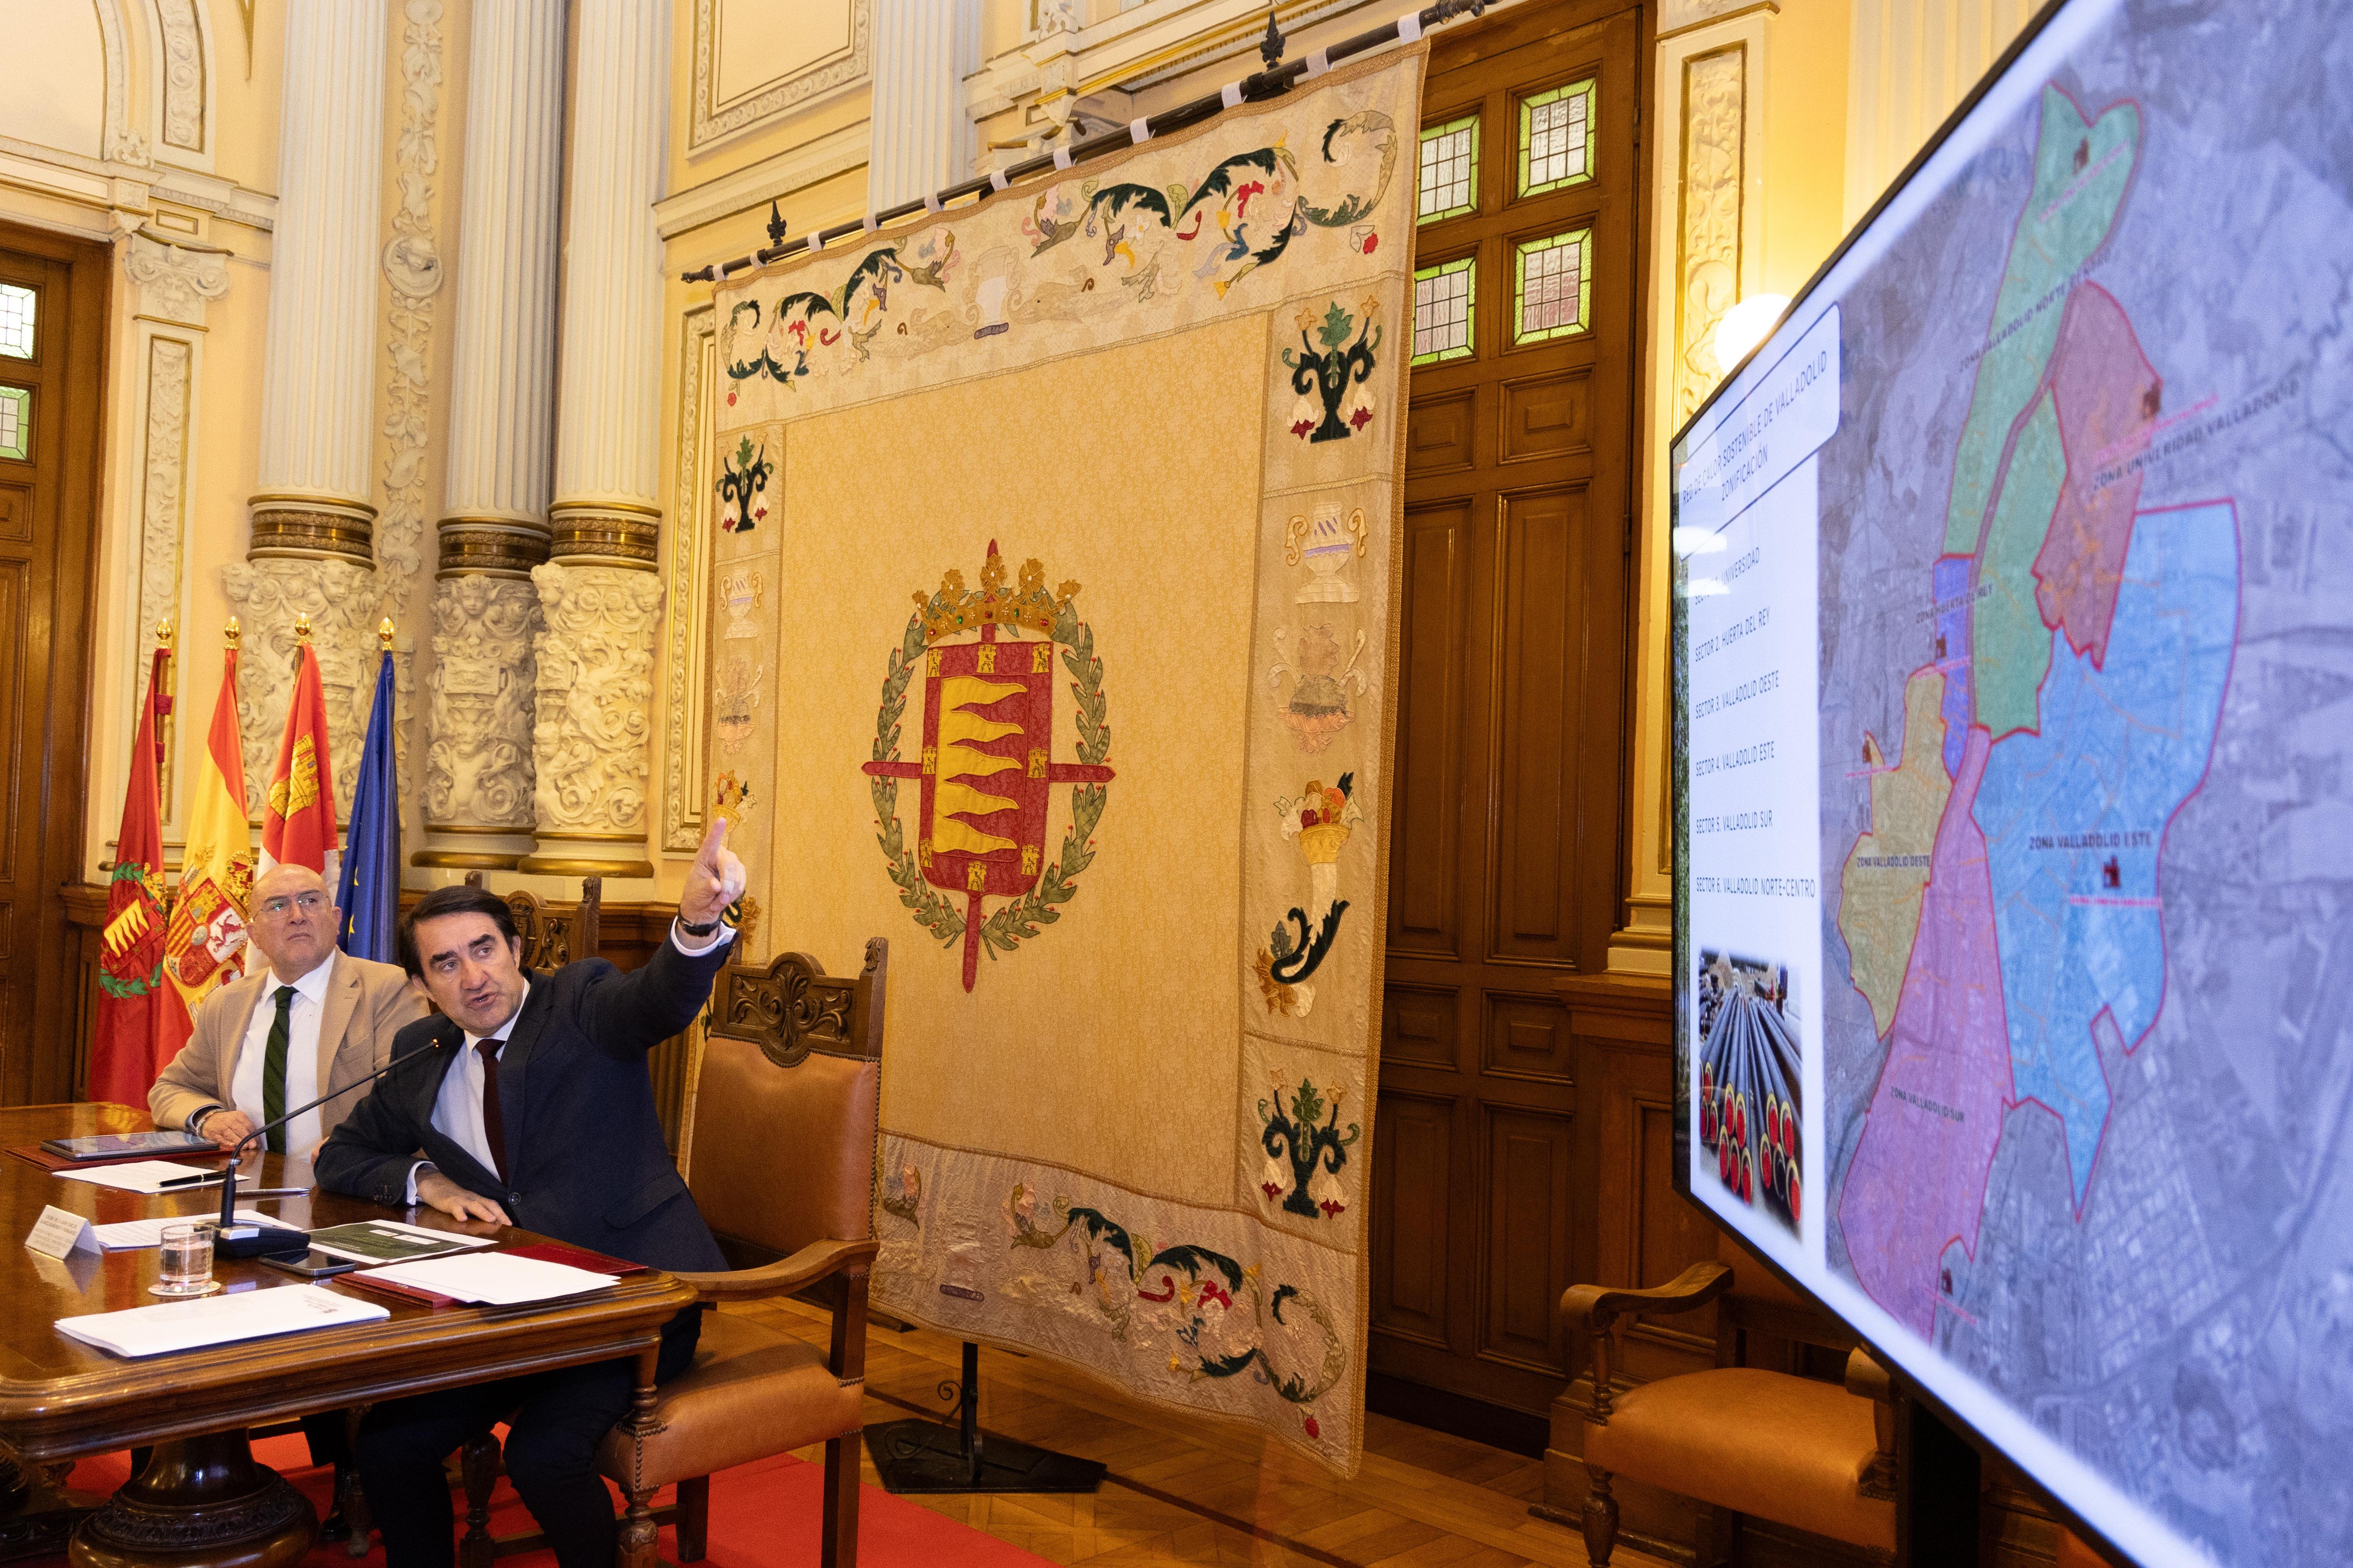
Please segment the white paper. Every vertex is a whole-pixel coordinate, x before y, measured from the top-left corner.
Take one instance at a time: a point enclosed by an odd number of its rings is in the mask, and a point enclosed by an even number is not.
[[[52,1206],[45,1206],[34,1227],[26,1239],[25,1245],[38,1254],[62,1261],[76,1250],[100,1251],[100,1244],[92,1234],[92,1228],[83,1216]]]
[[[169,1224],[195,1220],[215,1220],[212,1215],[171,1215],[92,1226],[97,1244],[107,1250],[132,1250],[161,1245],[163,1229]],[[265,1215],[246,1210],[238,1210],[233,1217],[240,1224],[276,1226],[280,1223]]]
[[[503,1306],[551,1299],[613,1287],[616,1277],[545,1261],[497,1253],[485,1253],[394,1265],[367,1271],[365,1277],[422,1289],[465,1302]]]
[[[58,1319],[55,1328],[71,1338],[127,1357],[140,1357],[299,1331],[387,1319],[389,1308],[308,1285],[292,1285]]]
[[[140,1160],[87,1170],[61,1170],[53,1173],[57,1178],[149,1195],[166,1191],[181,1191],[217,1184],[217,1170],[165,1160]],[[249,1175],[240,1177],[240,1185],[251,1185],[256,1179]],[[192,1181],[189,1178],[210,1178]]]

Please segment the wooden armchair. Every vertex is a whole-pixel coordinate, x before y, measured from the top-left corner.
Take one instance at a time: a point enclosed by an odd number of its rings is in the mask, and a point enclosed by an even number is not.
[[[1593,1388],[1582,1456],[1591,1482],[1580,1521],[1591,1563],[1608,1568],[1620,1529],[1613,1477],[1641,1481],[1734,1513],[1749,1515],[1863,1548],[1877,1561],[1894,1561],[1896,1412],[1889,1373],[1868,1351],[1843,1336],[1834,1348],[1848,1350],[1843,1384],[1742,1364],[1748,1330],[1833,1346],[1832,1339],[1808,1331],[1809,1314],[1791,1298],[1751,1300],[1734,1294],[1736,1269],[1725,1261],[1696,1263],[1668,1285],[1641,1290],[1577,1285],[1561,1300],[1566,1327],[1590,1336]],[[1627,1319],[1689,1313],[1712,1303],[1719,1304],[1718,1366],[1620,1389],[1612,1383],[1619,1330]],[[1729,1520],[1704,1520],[1698,1563],[1720,1561],[1728,1544]],[[1746,1263],[1736,1245],[1720,1251]]]
[[[517,891],[504,895],[523,947],[522,962],[524,968],[546,970],[596,954],[600,940],[601,876],[585,876],[581,899],[568,908],[551,904],[528,892]],[[479,888],[483,886],[482,872],[467,873],[465,885]]]
[[[786,953],[761,970],[732,966],[721,973],[701,1074],[688,1185],[729,1259],[776,1259],[725,1273],[681,1275],[708,1304],[769,1298],[819,1287],[829,1295],[833,1316],[828,1353],[734,1312],[707,1313],[694,1362],[607,1436],[597,1463],[630,1499],[619,1542],[624,1565],[652,1568],[656,1522],[649,1498],[659,1486],[677,1484],[678,1558],[693,1563],[705,1555],[710,1481],[713,1472],[823,1441],[827,1444],[821,1559],[827,1568],[855,1568],[868,1276],[878,1245],[871,1236],[888,942],[868,942],[863,970],[855,980],[830,977],[808,956]]]

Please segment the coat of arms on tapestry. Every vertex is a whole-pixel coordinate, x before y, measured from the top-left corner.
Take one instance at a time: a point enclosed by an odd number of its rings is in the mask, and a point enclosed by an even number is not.
[[[721,375],[706,529],[712,546],[710,809],[732,819],[763,919],[746,962],[788,948],[847,968],[875,934],[892,939],[876,1223],[878,1307],[946,1331],[1052,1355],[1160,1403],[1250,1422],[1343,1470],[1361,1454],[1366,1246],[1396,674],[1399,471],[1420,49],[1373,59],[1118,155],[723,282],[716,292]]]

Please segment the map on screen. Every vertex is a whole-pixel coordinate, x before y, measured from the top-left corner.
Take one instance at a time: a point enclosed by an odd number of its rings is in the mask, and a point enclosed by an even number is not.
[[[2080,0],[2060,9],[1676,442],[1678,940],[1689,1190],[2116,1542],[2147,1561],[2316,1566],[2353,1554],[2353,1021],[2327,989],[2353,962],[2353,5]]]

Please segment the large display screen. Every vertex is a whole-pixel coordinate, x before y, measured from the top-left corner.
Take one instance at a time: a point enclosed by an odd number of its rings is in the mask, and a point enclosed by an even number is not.
[[[2319,1568],[2353,1552],[2353,1012],[2331,1000],[2332,975],[2353,974],[2353,6],[2314,0],[2072,0],[2047,12],[1672,445],[1680,1182],[2095,1531],[2141,1561]]]

